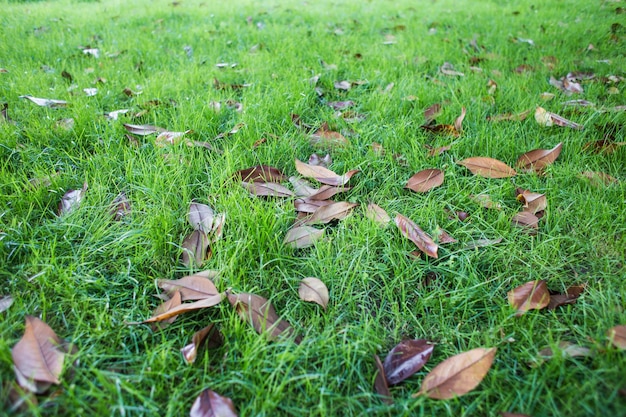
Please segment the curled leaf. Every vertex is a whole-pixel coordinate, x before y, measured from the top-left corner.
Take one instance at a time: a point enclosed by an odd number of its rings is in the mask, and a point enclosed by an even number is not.
[[[142,125],[124,124],[125,129],[130,133],[140,136],[146,136],[152,134],[161,132],[165,132],[165,129],[156,126],[148,125]]]
[[[220,395],[209,389],[206,389],[199,395],[193,404],[190,413],[190,417],[237,417],[238,415],[231,399]]]
[[[191,234],[184,239],[182,245],[183,251],[181,258],[182,263],[187,267],[194,266],[201,267],[208,258],[208,251],[210,242],[206,233],[201,230],[194,230]]]
[[[410,189],[414,191],[424,193],[443,184],[444,178],[444,172],[438,169],[427,169],[419,172],[414,175],[409,179],[407,183],[406,188]]]
[[[525,153],[518,158],[516,165],[520,169],[540,172],[547,166],[553,163],[557,159],[561,152],[562,147],[562,143],[558,143],[554,148],[548,150],[540,149],[530,151]]]
[[[312,165],[307,164],[296,159],[295,162],[297,171],[303,176],[309,178],[313,178],[322,183],[333,186],[338,186],[345,185],[353,175],[359,172],[359,170],[355,170],[349,171],[343,175],[339,175],[325,167]]]
[[[586,284],[576,285],[571,286],[566,289],[565,293],[561,294],[550,294],[550,302],[547,308],[550,309],[554,309],[560,306],[568,304],[572,304],[576,302],[576,301],[584,291],[586,287]]]
[[[219,271],[207,270],[175,280],[159,279],[157,282],[159,287],[168,293],[179,292],[181,296],[182,301],[206,299],[218,294],[219,292],[211,279],[217,277]]]
[[[86,181],[83,185],[82,189],[76,190],[71,189],[66,192],[59,203],[58,208],[58,215],[62,216],[70,213],[77,209],[84,197],[88,187]]]
[[[505,178],[517,175],[516,171],[501,161],[487,157],[471,157],[458,162],[458,164],[464,166],[470,170],[473,174],[488,178]]]
[[[412,241],[422,252],[431,257],[436,258],[438,257],[437,252],[438,246],[418,225],[408,218],[400,214],[398,214],[395,219],[395,223],[405,237]]]
[[[530,310],[535,309],[542,309],[548,306],[550,302],[550,296],[545,280],[537,280],[528,282],[508,292],[508,298],[510,305],[518,311],[517,315],[521,315]]]
[[[221,346],[224,340],[223,336],[215,324],[212,323],[204,328],[194,333],[192,337],[192,342],[181,349],[181,352],[186,363],[190,364],[194,363],[198,352],[202,346],[206,345],[207,348],[215,348]]]
[[[329,299],[329,295],[327,287],[320,279],[313,277],[309,277],[303,279],[300,283],[298,292],[301,300],[313,302],[318,304],[326,310]]]
[[[213,210],[210,206],[196,202],[192,202],[190,205],[187,218],[189,223],[195,230],[200,230],[206,233],[210,233],[213,229],[215,214]]]
[[[421,369],[426,363],[430,357],[434,348],[434,344],[429,344],[427,340],[423,339],[405,340],[396,345],[388,354],[383,364],[387,382],[391,385],[395,385],[409,377]]]
[[[535,113],[535,119],[539,125],[543,126],[548,127],[555,125],[563,127],[567,127],[579,130],[585,128],[581,125],[569,120],[562,117],[557,114],[547,111],[541,107],[537,107]]]
[[[166,301],[157,307],[154,311],[152,315],[154,317],[159,316],[172,310],[180,306],[182,302],[181,295],[179,291],[175,291],[170,299]],[[153,330],[164,329],[168,325],[172,323],[176,320],[177,316],[175,315],[154,325]]]
[[[384,367],[378,355],[374,355],[375,362],[377,369],[377,373],[375,378],[374,387],[377,393],[382,397],[383,401],[387,404],[393,404],[393,399],[390,392],[385,374]]]
[[[224,296],[223,292],[191,303],[184,303],[161,312],[156,313],[150,318],[142,322],[143,323],[159,322],[170,319],[181,314],[201,309],[213,307],[221,302]],[[138,323],[130,323],[134,325]]]
[[[536,215],[529,211],[523,211],[516,214],[512,219],[512,224],[515,226],[528,229],[534,230],[538,229],[538,225],[539,219]]]
[[[255,294],[244,293],[240,294],[228,294],[228,299],[231,305],[235,308],[241,319],[248,322],[260,334],[267,332],[271,341],[283,333],[288,334],[293,333],[293,329],[289,323],[279,317],[274,308],[268,300]]]
[[[547,207],[547,200],[545,194],[535,193],[525,189],[517,188],[517,195],[516,199],[522,203],[525,211],[535,214],[539,212],[544,211]]]
[[[622,350],[626,350],[626,325],[617,325],[608,330],[607,335],[609,339],[611,344],[612,344],[617,348]]]

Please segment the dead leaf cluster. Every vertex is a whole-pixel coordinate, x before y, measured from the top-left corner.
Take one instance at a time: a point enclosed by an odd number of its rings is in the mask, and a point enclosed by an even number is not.
[[[182,245],[183,252],[181,256],[181,262],[187,267],[200,267],[212,256],[211,245],[221,238],[226,217],[226,214],[216,214],[210,206],[195,202],[191,202],[188,213],[188,222],[194,231],[184,239]]]

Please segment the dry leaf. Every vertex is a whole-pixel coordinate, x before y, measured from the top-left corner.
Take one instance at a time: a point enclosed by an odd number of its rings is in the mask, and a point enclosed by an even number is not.
[[[330,154],[326,154],[324,157],[320,157],[320,156],[314,153],[309,157],[308,164],[311,165],[315,165],[319,166],[328,167],[332,162],[332,160]]]
[[[462,133],[462,123],[466,115],[466,108],[462,106],[461,114],[456,118],[454,123],[454,127],[457,133]]]
[[[350,144],[347,138],[346,138],[340,133],[335,131],[331,131],[325,122],[319,129],[310,135],[310,142],[312,146],[329,147],[342,147],[347,146]]]
[[[586,171],[579,174],[583,177],[589,179],[592,185],[597,186],[601,186],[603,185],[608,186],[614,183],[616,183],[619,181],[617,179],[603,172]]]
[[[516,199],[522,203],[525,211],[535,214],[539,212],[544,211],[547,207],[547,200],[545,194],[535,193],[524,189],[518,188],[516,191],[517,195]]]
[[[181,140],[184,135],[191,132],[191,130],[188,130],[180,132],[167,131],[163,131],[156,137],[155,141],[155,145],[159,147],[163,147],[173,145],[177,145]]]
[[[382,226],[387,225],[391,220],[390,216],[388,215],[386,211],[379,206],[374,203],[369,203],[366,210],[365,215],[367,218],[377,223]]]
[[[224,293],[220,293],[191,303],[184,303],[154,315],[141,323],[145,323],[158,322],[170,319],[181,314],[201,309],[213,307],[221,302],[224,297]],[[138,323],[128,323],[131,324],[140,324]]]
[[[324,230],[317,229],[310,226],[302,226],[298,227],[295,227],[289,230],[286,235],[283,243],[294,248],[304,248],[308,247],[312,245],[323,236]]]
[[[47,107],[52,108],[66,107],[68,104],[68,102],[61,100],[41,98],[37,98],[32,96],[27,95],[23,95],[18,98],[24,98],[29,100],[39,106]]]
[[[568,304],[572,304],[576,302],[576,301],[584,291],[586,287],[586,284],[578,285],[571,286],[566,289],[565,293],[561,294],[550,294],[550,302],[547,308],[550,309],[554,309],[560,306]]]
[[[335,202],[328,200],[315,200],[308,198],[303,199],[298,199],[294,201],[294,206],[297,212],[304,213],[313,213],[321,207],[329,205]]]
[[[386,378],[385,373],[384,367],[378,355],[374,355],[374,357],[377,369],[377,373],[375,378],[374,387],[377,393],[382,396],[383,401],[387,404],[392,404],[393,402]]]
[[[423,339],[415,340],[404,340],[394,347],[388,354],[383,365],[386,378],[389,385],[395,385],[419,371],[426,363],[430,357],[434,348],[434,344],[429,344],[427,340]]]
[[[570,357],[584,357],[591,356],[591,352],[589,348],[582,347],[566,341],[561,341],[558,345],[559,350],[561,351],[561,355],[563,358]],[[548,347],[539,351],[539,355],[544,359],[550,359],[556,355],[552,348]]]
[[[532,309],[542,309],[548,306],[550,301],[550,296],[545,280],[537,280],[528,282],[508,292],[508,298],[510,305],[518,311],[518,316]]]
[[[109,212],[112,217],[113,217],[115,221],[119,221],[123,219],[126,215],[130,214],[131,210],[131,204],[125,193],[121,192],[116,196],[111,205],[111,208]]]
[[[424,193],[443,184],[444,178],[444,172],[438,169],[426,169],[417,173],[410,178],[407,183],[406,188],[410,189],[414,191]]]
[[[260,196],[283,197],[290,197],[294,196],[294,193],[286,187],[276,183],[270,182],[241,182],[241,186],[250,192],[251,196]]]
[[[226,397],[221,396],[210,389],[206,389],[199,395],[193,404],[190,413],[190,417],[237,417],[238,415],[231,399]]]
[[[433,234],[438,242],[439,244],[456,243],[459,241],[455,239],[451,236],[443,229],[438,226]]]
[[[188,267],[193,267],[191,266],[201,267],[208,258],[209,240],[206,233],[201,230],[194,230],[191,234],[184,239],[182,245],[183,251],[181,257],[182,264]]]
[[[567,127],[579,130],[585,128],[581,125],[564,118],[556,114],[547,111],[541,107],[537,107],[535,113],[535,119],[539,125],[543,126],[548,127],[555,125],[563,127]]]
[[[338,81],[334,83],[334,87],[337,89],[344,90],[346,91],[350,89],[352,85],[351,82],[344,80],[342,81]]]
[[[618,150],[622,146],[626,145],[626,142],[615,142],[614,140],[607,138],[591,142],[587,142],[583,147],[583,151],[592,151],[595,153],[602,153],[609,154],[614,152]]]
[[[91,97],[97,95],[98,91],[98,89],[96,88],[84,88],[83,91],[87,97]]]
[[[308,199],[313,200],[318,200],[322,201],[327,200],[332,197],[339,193],[347,191],[351,189],[351,187],[335,187],[328,185],[324,185],[319,188],[316,192],[309,196]]]
[[[529,211],[525,211],[518,213],[512,218],[512,222],[514,226],[531,229],[535,230],[538,229],[538,225],[539,219],[536,215]]]
[[[279,169],[270,166],[264,165],[258,165],[253,167],[237,171],[232,177],[239,178],[245,182],[274,182],[278,183],[286,180],[286,178]]]
[[[458,162],[457,163],[469,169],[473,174],[488,178],[505,178],[517,175],[516,171],[501,161],[487,157],[471,157]]]
[[[420,127],[425,130],[429,131],[436,134],[444,134],[451,135],[457,137],[462,133],[462,123],[466,114],[466,110],[463,106],[460,116],[457,117],[453,125],[445,124],[432,125],[432,120],[421,126]]]
[[[349,171],[343,175],[340,176],[334,172],[324,167],[306,164],[296,159],[295,162],[297,171],[303,176],[308,178],[312,178],[324,184],[335,186],[345,185],[353,175],[359,172],[359,170],[355,170]]]
[[[72,212],[78,208],[85,195],[86,191],[88,187],[87,183],[85,182],[82,189],[76,190],[71,189],[66,192],[61,199],[58,206],[58,215],[61,216],[68,214]]]
[[[316,303],[323,307],[325,311],[329,301],[329,295],[327,287],[320,279],[313,277],[308,277],[303,279],[300,283],[298,291],[300,299],[304,301],[308,301]]]
[[[325,224],[335,220],[342,220],[351,214],[352,209],[358,205],[357,203],[341,202],[334,202],[334,203],[320,207],[309,217],[297,225],[307,225],[320,223]]]
[[[180,349],[184,359],[187,364],[193,364],[201,347],[205,345],[209,348],[215,348],[221,346],[224,340],[222,335],[218,328],[212,323],[204,328],[194,333],[192,337],[192,342]]]
[[[11,351],[14,368],[18,382],[23,388],[36,393],[46,392],[50,384],[60,384],[59,378],[62,371],[65,354],[61,346],[63,342],[47,324],[34,316],[26,316],[24,334]]]
[[[192,226],[194,230],[200,230],[206,233],[208,233],[212,231],[214,227],[215,214],[213,210],[210,206],[200,203],[192,202],[189,209],[188,214],[188,223]]]
[[[180,293],[182,301],[195,300],[200,300],[212,297],[219,293],[212,280],[219,275],[218,271],[211,270],[207,270],[175,280],[159,279],[157,283],[159,287],[169,294],[176,292]]]
[[[463,77],[465,74],[461,72],[454,70],[454,68],[452,64],[448,62],[444,62],[444,63],[439,69],[440,72],[445,75],[450,76],[456,76]]]
[[[395,219],[395,223],[405,237],[412,241],[422,252],[431,257],[437,258],[438,245],[414,222],[401,214],[398,214]]]
[[[436,148],[431,146],[427,144],[424,144],[424,148],[425,146],[428,150],[429,148],[428,155],[430,157],[434,157],[439,155],[451,149],[451,145],[439,147]]]
[[[613,344],[617,348],[622,350],[626,350],[626,325],[617,325],[608,330],[607,335],[611,344]]]
[[[327,102],[326,104],[335,110],[343,110],[351,107],[355,105],[354,101],[349,100],[347,101],[337,101]]]
[[[435,367],[423,380],[420,392],[416,395],[425,395],[431,398],[438,399],[448,399],[463,395],[474,389],[482,380],[489,370],[495,357],[496,347],[492,348],[478,348],[454,356],[447,359]]]
[[[525,120],[532,111],[533,110],[527,110],[520,113],[515,114],[509,113],[492,116],[488,116],[486,120],[494,122],[505,121],[521,121]]]
[[[491,196],[487,194],[479,194],[477,195],[469,195],[470,199],[481,206],[485,208],[490,209],[501,210],[502,208],[501,204],[493,201],[491,200]]]
[[[144,136],[152,134],[161,132],[165,132],[165,129],[156,126],[148,125],[142,125],[124,124],[125,129],[130,133],[140,136]]]
[[[425,125],[429,125],[438,115],[440,115],[442,107],[440,103],[435,103],[424,110]]]
[[[547,166],[553,163],[557,159],[561,152],[562,148],[562,143],[558,143],[554,148],[548,150],[542,149],[538,149],[527,152],[520,156],[517,161],[516,166],[522,170],[540,172]]]
[[[260,296],[253,294],[243,293],[241,294],[227,294],[230,304],[235,308],[241,319],[248,322],[260,334],[267,332],[270,340],[274,340],[275,338],[284,333],[287,335],[293,333],[293,329],[287,321],[280,319],[274,308],[268,300]],[[296,342],[299,343],[299,338],[296,338]]]
[[[154,317],[170,311],[180,306],[182,302],[180,291],[176,291],[172,294],[171,298],[160,305],[155,309],[152,315]],[[168,325],[172,323],[176,320],[177,316],[173,316],[168,319],[154,325],[153,330],[164,329]]]
[[[312,184],[304,179],[293,176],[289,177],[289,181],[294,188],[296,196],[301,197],[309,197],[318,193],[320,189],[313,188]]]
[[[0,298],[0,313],[4,312],[4,311],[8,310],[13,303],[13,299],[9,294],[8,296],[4,296]]]

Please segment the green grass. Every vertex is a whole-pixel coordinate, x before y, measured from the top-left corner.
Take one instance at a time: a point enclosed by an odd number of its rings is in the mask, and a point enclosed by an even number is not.
[[[582,151],[585,143],[603,138],[603,128],[616,126],[615,140],[624,141],[625,112],[600,111],[625,104],[624,84],[603,81],[611,75],[625,77],[624,28],[610,26],[624,19],[614,11],[623,3],[566,0],[557,2],[436,1],[267,2],[186,0],[174,8],[169,1],[89,2],[64,1],[0,2],[0,69],[0,96],[15,124],[0,122],[0,295],[12,295],[16,302],[0,316],[0,380],[14,380],[10,350],[23,334],[25,314],[39,316],[61,336],[79,346],[73,378],[68,360],[59,394],[40,397],[40,406],[29,409],[31,415],[186,415],[198,393],[207,387],[233,399],[241,416],[314,415],[381,415],[496,416],[502,410],[537,416],[626,415],[626,355],[608,345],[605,333],[614,325],[625,324],[626,148],[605,155]],[[253,199],[231,177],[234,171],[263,163],[295,176],[294,158],[305,160],[316,150],[291,122],[290,113],[301,114],[303,122],[354,131],[348,149],[331,149],[333,171],[362,170],[349,182],[354,188],[336,199],[362,203],[350,218],[326,227],[326,237],[309,249],[291,250],[281,242],[296,217],[291,200]],[[146,319],[158,303],[155,278],[177,279],[193,271],[179,263],[182,241],[191,231],[185,216],[192,198],[228,215],[224,232],[205,267],[222,271],[218,288],[257,293],[269,299],[304,339],[299,346],[287,338],[272,342],[254,332],[228,304],[183,316],[162,332],[124,323]],[[448,402],[413,397],[426,373],[443,360],[471,348],[498,346],[495,364],[477,390]],[[374,391],[374,353],[383,356],[403,338],[426,338],[438,343],[426,368],[393,389],[394,405],[385,405]],[[363,217],[368,201],[411,218],[430,233],[439,225],[461,242],[441,247],[439,260],[407,257],[414,248],[393,225],[382,229]],[[563,141],[563,153],[544,175],[524,174],[502,180],[477,178],[455,162],[471,156],[490,156],[513,165],[519,155],[534,148],[548,149]],[[505,297],[508,290],[535,279],[545,279],[552,291],[587,282],[587,291],[574,305],[515,316]],[[130,145],[122,123],[153,124],[177,131],[192,129],[191,139],[211,142],[223,154],[185,146],[155,148],[153,137],[139,138],[138,148]],[[520,208],[514,192],[516,186],[547,194],[548,208],[535,237],[511,226],[510,219]],[[533,109],[538,105],[585,125],[585,131],[540,127],[531,117],[523,122],[488,123],[485,116]],[[179,351],[196,331],[213,321],[225,335],[225,346],[201,354],[193,366],[184,365]],[[435,102],[446,102],[439,122],[451,123],[464,107],[468,108],[462,137],[432,136],[421,129],[423,110]],[[306,276],[320,277],[330,289],[329,310],[298,300],[298,282]],[[543,348],[567,341],[591,348],[592,358],[554,358],[537,367],[528,366]],[[409,177],[425,167],[445,169],[444,185],[423,195],[403,189]],[[567,97],[547,83],[577,69],[596,73],[596,80],[584,82],[584,95]],[[337,119],[323,100],[353,100],[368,119],[352,125]],[[85,180],[90,187],[79,210],[59,218],[55,208],[66,190],[80,188]],[[142,119],[105,120],[103,113],[127,107],[136,114],[152,99],[176,104],[153,107]],[[112,222],[108,213],[111,200],[123,190],[132,202],[132,213],[121,222]],[[603,171],[620,182],[599,188],[577,175],[584,171]],[[68,100],[72,105],[63,109],[39,108],[19,95]],[[503,205],[502,211],[481,209],[469,196],[484,192]],[[482,238],[503,238],[501,244],[475,250],[462,250],[463,243]],[[244,112],[211,110],[210,101],[242,101]],[[596,108],[570,108],[560,104],[575,97],[595,102]],[[251,83],[239,91],[213,89],[214,77],[225,83]],[[442,146],[452,143],[451,151],[430,159],[423,144]],[[343,79],[369,82],[340,93],[332,84]],[[321,101],[307,80],[318,73],[326,94]],[[448,78],[437,71],[447,61],[466,76]],[[107,79],[94,98],[81,93],[99,77]],[[445,210],[470,212],[469,222],[450,220]],[[72,117],[76,124],[69,132],[55,126],[56,120]],[[31,187],[28,180],[52,175],[50,186]],[[100,48],[99,59],[81,54],[80,45]],[[246,124],[236,135],[212,139],[241,122]],[[371,142],[380,142],[387,153],[381,157],[371,151]],[[546,55],[558,58],[552,70],[541,62]],[[499,85],[492,99],[488,96],[488,79]],[[143,91],[138,97],[125,97],[123,88]],[[534,70],[520,74],[513,70],[524,63]],[[217,69],[218,62],[238,63],[235,68]],[[396,44],[382,45],[387,33],[395,36]],[[544,91],[557,94],[550,102],[539,98]],[[74,76],[72,86],[60,75],[63,70]],[[255,149],[252,145],[263,136],[268,141]],[[395,85],[388,94],[380,92],[392,81]],[[403,155],[407,164],[399,164],[393,154]],[[514,41],[518,38],[533,39],[534,45]],[[321,60],[338,68],[324,69]]]

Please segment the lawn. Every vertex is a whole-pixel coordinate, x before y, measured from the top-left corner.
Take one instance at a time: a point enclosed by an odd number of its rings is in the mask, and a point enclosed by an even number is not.
[[[0,415],[75,416],[187,416],[196,398],[206,388],[231,399],[240,416],[396,416],[400,415],[497,416],[506,412],[535,416],[626,416],[626,354],[609,330],[626,323],[626,254],[625,40],[624,2],[613,1],[327,1],[44,1],[0,1],[0,243]],[[255,294],[269,300],[287,331],[255,329],[241,303],[235,309],[227,299],[214,306],[185,313],[161,329],[145,322],[166,296],[161,279],[174,280],[206,270],[216,271],[213,281],[219,292]],[[34,398],[16,387],[12,349],[24,335],[26,316],[38,317],[72,346],[65,358],[58,382]],[[441,362],[477,348],[498,348],[485,378],[467,394],[446,400],[418,394],[427,375]],[[399,341],[424,338],[435,347],[424,367],[391,389],[392,402],[374,388],[378,372],[374,355],[383,359]],[[308,165],[310,187],[320,188],[319,178],[343,186],[349,171],[358,170],[331,200],[345,203],[343,212],[311,220],[296,212],[306,165],[313,154],[330,155],[333,178],[315,164]],[[561,306],[546,309],[544,297],[521,315],[510,300],[525,283],[559,294],[578,293]],[[187,217],[192,202],[209,206],[226,220],[206,234],[211,250],[189,242],[207,231]],[[194,363],[186,363],[180,351],[198,330],[212,324],[222,333],[222,344],[201,349]],[[301,280],[316,276],[329,290],[327,308],[299,299]],[[260,165],[272,167],[284,174],[279,181],[242,186],[239,171]],[[502,179],[489,170],[476,173],[468,158],[492,158],[507,165]],[[399,214],[414,221],[426,235],[417,247],[396,224]],[[428,168],[445,177],[439,186],[428,176],[422,193],[406,188],[409,179]],[[542,160],[526,166],[517,159],[532,150],[544,150]],[[380,223],[370,216],[369,203],[377,204],[391,219]],[[295,248],[288,238],[295,225],[306,233]],[[539,197],[543,207],[523,209],[530,196]],[[180,260],[187,250],[196,251],[200,262]],[[421,250],[432,236],[437,253]],[[443,229],[457,242],[445,243]],[[59,100],[37,103],[25,97]],[[58,212],[62,199],[70,209]],[[163,129],[150,134],[147,125]]]

